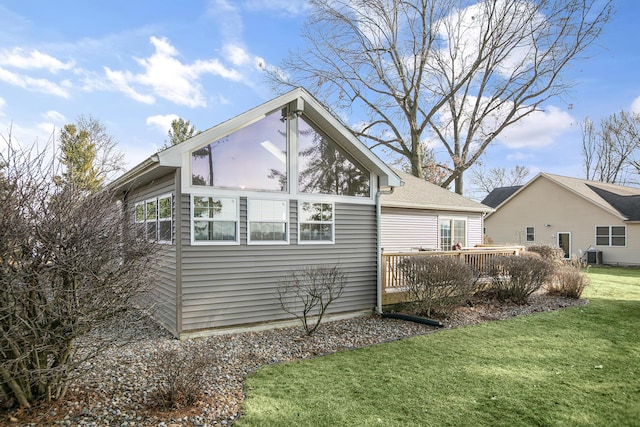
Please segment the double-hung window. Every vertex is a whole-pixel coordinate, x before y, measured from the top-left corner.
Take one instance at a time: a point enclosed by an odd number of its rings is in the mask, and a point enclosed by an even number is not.
[[[284,200],[270,200],[248,199],[248,242],[252,244],[263,244],[288,243],[289,239],[288,234],[288,202]]]
[[[227,244],[239,244],[239,203],[238,198],[232,197],[220,197],[193,195],[191,202],[192,209],[191,212],[192,238],[194,243]]]
[[[626,246],[626,226],[596,226],[596,245],[601,246]]]
[[[535,228],[533,227],[526,227],[526,242],[535,242]]]
[[[298,215],[299,223],[299,243],[314,243],[318,244],[323,243],[334,243],[334,204],[323,202],[301,202],[299,205]]]

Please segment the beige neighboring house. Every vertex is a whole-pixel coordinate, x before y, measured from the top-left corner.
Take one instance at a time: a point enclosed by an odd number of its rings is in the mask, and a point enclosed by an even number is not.
[[[486,235],[495,243],[524,245],[539,244],[555,245],[563,249],[566,259],[576,254],[593,264],[630,265],[640,265],[640,189],[544,173],[540,173],[524,186],[498,188],[488,195],[482,202],[497,209],[485,218]]]
[[[453,244],[458,242],[464,247],[473,247],[483,243],[483,218],[494,209],[426,181],[396,170],[396,173],[405,184],[400,187],[395,187],[392,194],[382,194],[381,199],[381,245],[384,252],[399,252],[425,250],[451,250]]]

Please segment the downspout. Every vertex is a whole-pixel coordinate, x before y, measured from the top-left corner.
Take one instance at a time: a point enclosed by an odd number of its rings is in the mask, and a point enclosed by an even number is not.
[[[376,223],[377,257],[377,291],[376,312],[381,315],[383,314],[382,307],[382,259],[381,226],[381,203],[380,199],[382,195],[391,195],[394,191],[394,187],[390,187],[390,189],[386,191],[379,189],[376,194]]]

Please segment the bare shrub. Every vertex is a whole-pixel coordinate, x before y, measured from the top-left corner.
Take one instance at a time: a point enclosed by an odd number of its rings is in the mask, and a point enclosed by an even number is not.
[[[303,327],[308,336],[313,334],[319,326],[328,307],[343,294],[346,283],[346,274],[337,266],[323,266],[307,266],[291,270],[288,275],[284,277],[277,288],[277,298],[281,308],[301,321]]]
[[[454,308],[464,301],[470,299],[475,291],[478,277],[473,271],[471,267],[455,258],[447,256],[427,256],[423,257],[409,257],[401,261],[398,265],[406,280],[408,297],[417,312],[430,316],[434,313],[445,315],[450,314]]]
[[[555,246],[547,245],[531,245],[526,247],[526,251],[539,254],[543,258],[555,262],[562,261],[564,254],[561,248]]]
[[[568,298],[579,299],[589,282],[589,278],[583,273],[581,262],[575,257],[571,262],[556,268],[551,281],[546,285],[547,294],[560,296]]]
[[[501,256],[490,259],[488,268],[489,274],[492,279],[492,283],[487,291],[501,301],[511,301],[518,304],[525,304],[531,294],[538,290],[547,282],[554,272],[554,267],[552,262],[541,257],[525,256]]]
[[[157,352],[150,358],[149,365],[156,381],[156,388],[151,394],[149,403],[154,406],[172,409],[193,406],[203,398],[207,377],[206,372],[211,369],[218,358],[201,345],[190,345],[179,348],[167,349]]]
[[[71,182],[61,185],[53,182],[58,171],[49,153],[13,146],[10,137],[6,148],[0,152],[0,405],[27,407],[38,401],[50,402],[64,396],[69,380],[80,372],[78,368],[83,361],[99,354],[117,340],[96,334],[89,346],[79,349],[76,343],[78,339],[123,316],[128,312],[134,312],[153,282],[153,277],[149,273],[153,244],[135,239],[122,231],[123,213],[112,193],[106,190],[89,193],[80,189]]]

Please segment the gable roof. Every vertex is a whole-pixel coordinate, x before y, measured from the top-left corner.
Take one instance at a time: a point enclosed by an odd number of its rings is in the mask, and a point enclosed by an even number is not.
[[[296,114],[302,114],[317,125],[320,129],[337,143],[351,156],[368,170],[372,171],[380,177],[380,185],[395,187],[403,183],[393,170],[388,166],[326,109],[308,92],[302,88],[297,88],[204,131],[181,143],[167,148],[153,155],[116,179],[109,186],[123,192],[142,184],[147,183],[182,166],[183,155],[234,132],[251,123],[256,122],[275,110],[288,106]]]
[[[397,207],[453,211],[486,213],[494,211],[491,207],[482,204],[471,200],[427,181],[394,169],[395,173],[403,180],[405,186],[394,188],[393,194],[383,194],[381,197],[381,204],[385,207]]]
[[[500,187],[493,189],[481,202],[481,203],[494,208],[498,206],[523,186],[518,184],[518,186],[514,186]]]
[[[545,173],[540,173],[526,184],[519,187],[495,206],[496,210],[518,195],[524,189],[539,179],[546,179],[564,188],[594,205],[619,217],[621,220],[629,222],[636,222],[640,221],[640,188],[627,187],[618,185]],[[514,188],[512,187],[502,187],[505,188]],[[509,192],[505,190],[505,194]]]

